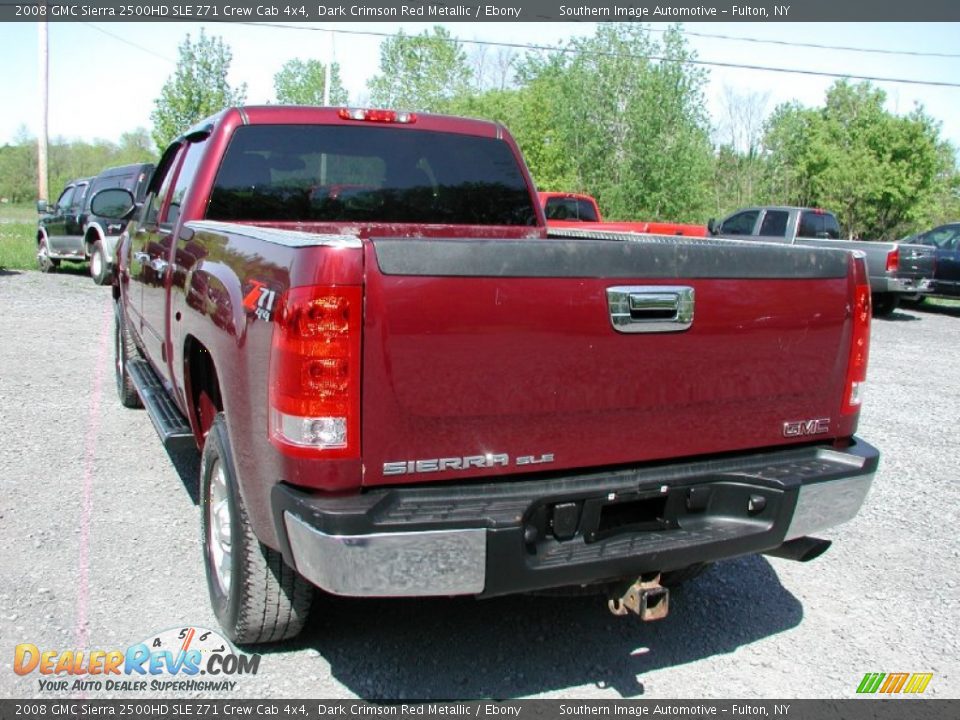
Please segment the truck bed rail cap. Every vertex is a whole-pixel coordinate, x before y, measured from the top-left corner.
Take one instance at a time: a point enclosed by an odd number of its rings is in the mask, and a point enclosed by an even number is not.
[[[238,223],[205,220],[187,222],[185,226],[197,232],[204,232],[225,233],[243,236],[289,247],[299,247],[322,246],[340,248],[361,248],[362,244],[359,238],[351,235],[310,233],[301,231],[262,227]]]

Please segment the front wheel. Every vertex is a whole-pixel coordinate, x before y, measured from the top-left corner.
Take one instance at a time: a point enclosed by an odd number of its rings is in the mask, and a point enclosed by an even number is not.
[[[90,273],[92,278],[96,285],[103,285],[109,280],[109,268],[101,241],[96,241],[94,245],[90,258]]]
[[[126,322],[122,307],[119,300],[115,304],[115,331],[114,335],[115,345],[115,373],[117,392],[122,405],[128,408],[142,408],[142,402],[129,371],[128,365],[134,345],[132,337]]]
[[[49,251],[46,239],[42,238],[38,243],[37,261],[39,270],[43,273],[50,273],[60,266],[60,259],[55,259],[50,257]]]
[[[223,630],[234,643],[245,644],[280,641],[294,637],[302,630],[307,620],[313,596],[313,587],[293,569],[286,565],[280,553],[262,544],[253,532],[237,483],[223,412],[216,415],[205,442],[201,465],[202,540],[209,593],[214,612]]]

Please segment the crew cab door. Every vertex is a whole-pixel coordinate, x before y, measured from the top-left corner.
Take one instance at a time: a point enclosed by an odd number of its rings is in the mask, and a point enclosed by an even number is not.
[[[65,251],[74,254],[84,254],[84,244],[83,239],[86,203],[88,199],[89,182],[81,182],[77,184],[64,220],[65,233],[64,242]]]
[[[64,253],[68,242],[66,226],[66,219],[78,186],[71,184],[64,189],[56,203],[50,210],[50,215],[43,220],[47,235],[48,250],[51,254],[58,255]]]
[[[166,376],[165,328],[166,286],[168,275],[170,251],[174,243],[174,229],[169,210],[171,193],[184,146],[176,143],[166,151],[149,186],[140,217],[135,226],[131,223],[128,260],[129,282],[126,307],[131,324],[139,336],[149,358],[157,371]]]

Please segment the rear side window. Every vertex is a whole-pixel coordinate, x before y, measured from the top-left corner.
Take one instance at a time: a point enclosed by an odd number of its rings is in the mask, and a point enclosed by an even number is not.
[[[79,213],[83,210],[84,201],[87,196],[88,183],[82,183],[77,185],[76,190],[73,196],[70,207],[70,213],[73,214]]]
[[[720,232],[727,235],[751,235],[759,214],[758,210],[739,212],[723,222]]]
[[[500,140],[458,134],[385,127],[287,125],[283,126],[247,126],[238,128],[224,157],[211,194],[206,218],[220,220],[253,220],[506,225],[534,225],[536,216],[523,174],[508,144]]]
[[[595,222],[599,221],[593,203],[582,199],[572,198],[550,197],[545,204],[545,213],[548,220],[565,220]]]
[[[789,213],[786,211],[772,210],[766,212],[759,232],[759,236],[776,237],[785,237]]]
[[[802,212],[796,237],[807,238],[840,239],[840,230],[836,218],[830,213],[806,210]]]

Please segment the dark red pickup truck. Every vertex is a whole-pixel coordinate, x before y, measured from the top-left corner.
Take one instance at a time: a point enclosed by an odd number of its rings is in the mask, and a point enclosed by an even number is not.
[[[123,240],[115,288],[117,386],[124,405],[145,404],[164,441],[200,447],[204,554],[213,606],[226,633],[237,642],[274,641],[299,632],[316,587],[343,596],[490,596],[572,586],[604,590],[612,610],[656,619],[667,612],[667,588],[714,560],[760,552],[810,560],[829,545],[808,535],[853,518],[868,492],[879,458],[876,450],[854,436],[868,359],[870,292],[863,261],[854,253],[662,236],[548,237],[543,211],[515,142],[501,125],[457,118],[346,108],[245,107],[228,109],[193,128],[165,151],[141,207],[123,190],[103,191],[93,200],[100,214],[132,218]]]

